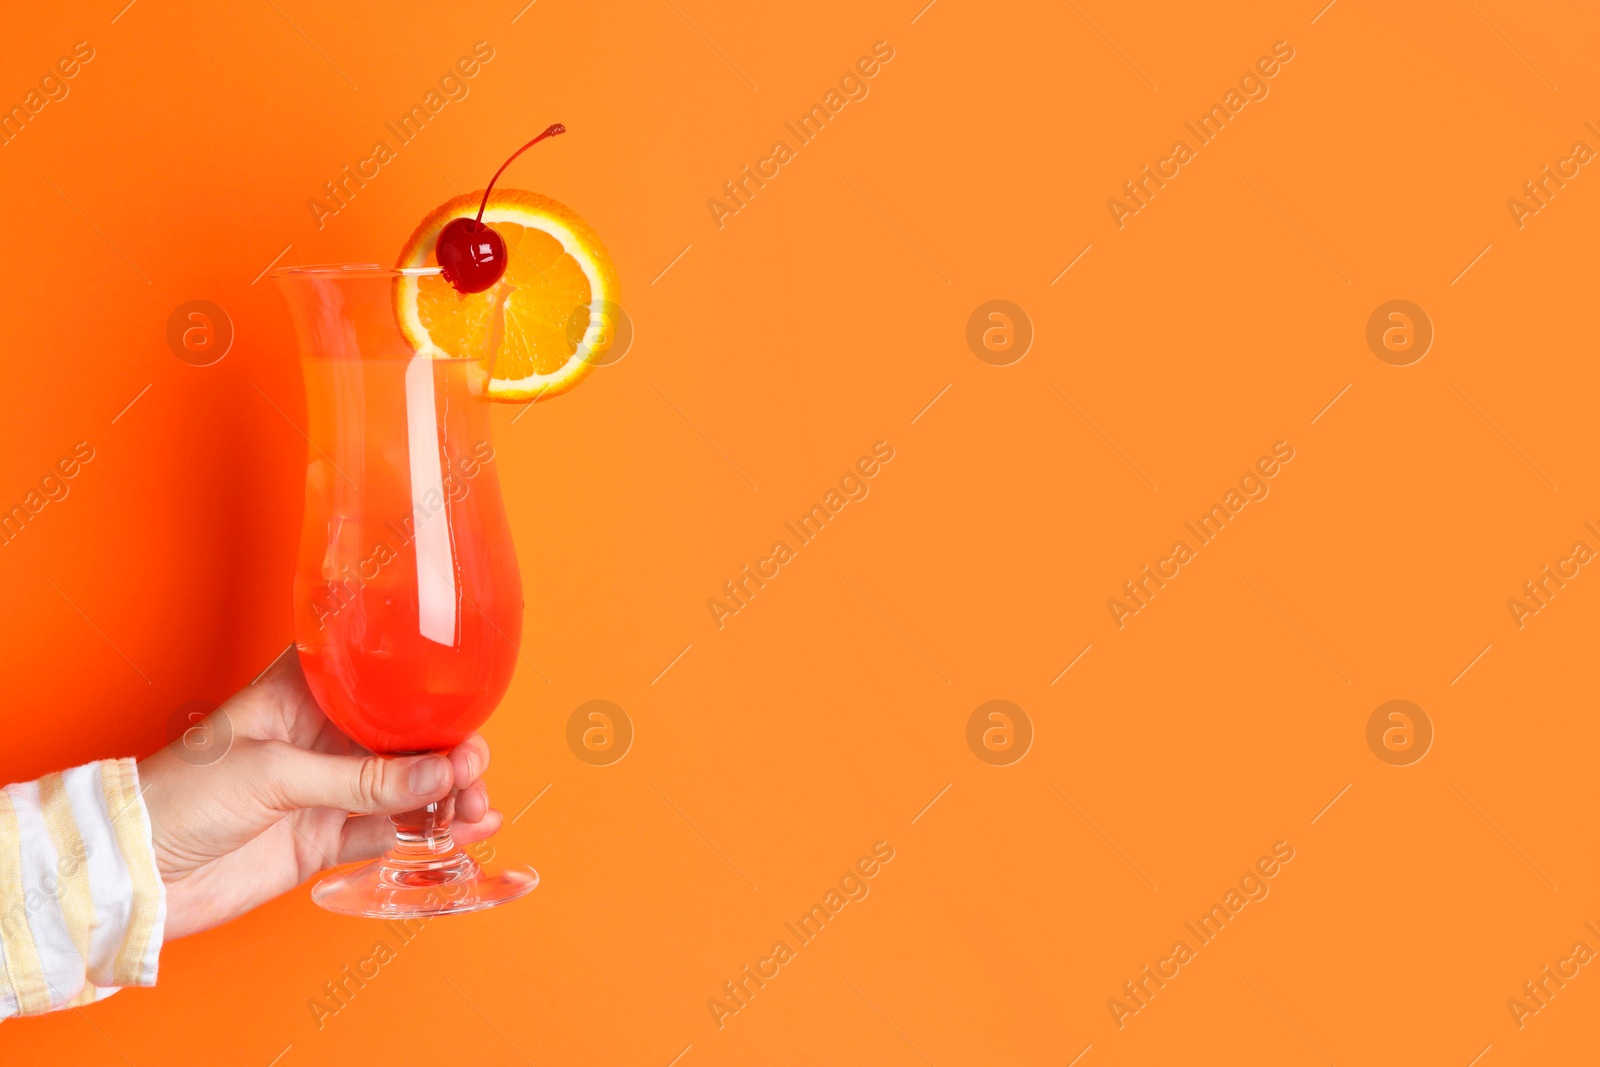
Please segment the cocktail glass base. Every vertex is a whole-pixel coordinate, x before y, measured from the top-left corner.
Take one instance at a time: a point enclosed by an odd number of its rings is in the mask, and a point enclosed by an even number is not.
[[[459,849],[446,856],[422,861],[397,857],[393,852],[381,859],[356,868],[330,873],[314,886],[311,899],[322,908],[336,913],[358,917],[385,918],[444,915],[480,911],[515,900],[532,891],[540,883],[537,871],[530,867],[501,868],[481,865]]]

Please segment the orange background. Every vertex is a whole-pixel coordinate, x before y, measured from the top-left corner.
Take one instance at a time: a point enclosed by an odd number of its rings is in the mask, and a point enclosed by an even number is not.
[[[446,1057],[536,1063],[915,1063],[1138,1064],[1216,1059],[1293,1064],[1572,1062],[1595,1041],[1600,982],[1589,966],[1519,1031],[1504,1003],[1600,921],[1592,652],[1600,583],[1587,569],[1519,631],[1505,604],[1600,518],[1593,452],[1593,246],[1600,190],[1590,165],[1520,230],[1505,203],[1600,120],[1595,11],[1578,3],[1112,5],[835,2],[781,7],[706,1],[384,4],[69,2],[11,10],[0,43],[0,101],[18,101],[80,39],[96,56],[0,155],[7,219],[0,501],[15,502],[82,439],[97,456],[1,553],[8,734],[0,781],[161,745],[174,708],[234,692],[287,644],[304,453],[301,385],[285,308],[260,273],[274,262],[388,261],[424,211],[485,180],[510,150],[556,119],[572,132],[518,161],[508,179],[573,205],[605,236],[638,337],[627,357],[517,422],[496,411],[497,458],[526,583],[525,665],[490,726],[493,798],[511,816],[494,847],[541,870],[539,891],[505,910],[432,923],[320,1030],[306,1002],[371,950],[378,926],[318,912],[303,891],[164,951],[160,985],[87,1010],[0,1026],[5,1055],[73,1063],[339,1064]],[[1104,604],[1279,439],[1297,454],[1229,528],[1120,631]],[[897,455],[823,535],[720,631],[705,604],[880,439]],[[1279,839],[1297,850],[1270,888],[1120,1031],[1105,1006]],[[480,39],[496,50],[469,89],[319,231],[306,204]],[[1105,204],[1282,39],[1296,51],[1269,89],[1119,231]],[[895,58],[747,207],[718,230],[705,204],[882,39]],[[706,1005],[880,839],[896,859],[720,1031]],[[226,308],[238,339],[214,367],[181,363],[163,336],[172,309],[200,297]],[[1367,316],[1393,297],[1416,301],[1437,329],[1426,359],[1395,368],[1367,350]],[[567,715],[591,698],[623,706],[637,735],[621,763],[586,766],[565,745]],[[1026,308],[1037,337],[1020,363],[991,367],[966,347],[967,316],[992,297]],[[1391,698],[1417,702],[1437,733],[1421,763],[1387,766],[1366,746],[1367,717]],[[991,767],[967,748],[967,717],[990,698],[1024,707],[1037,735],[1021,762]]]

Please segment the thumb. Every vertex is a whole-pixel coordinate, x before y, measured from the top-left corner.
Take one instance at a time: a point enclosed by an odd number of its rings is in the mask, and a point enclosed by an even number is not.
[[[327,807],[358,814],[398,814],[444,798],[452,789],[454,774],[449,759],[439,754],[399,757],[336,755],[306,751],[289,745],[273,744],[263,767],[267,803],[276,810],[287,812],[310,807]]]

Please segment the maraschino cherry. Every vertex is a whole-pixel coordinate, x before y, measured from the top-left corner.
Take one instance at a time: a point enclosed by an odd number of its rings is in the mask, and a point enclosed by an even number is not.
[[[482,222],[482,217],[496,180],[516,157],[543,139],[566,132],[565,125],[557,122],[512,154],[495,174],[487,186],[476,219],[458,218],[448,223],[441,232],[436,243],[436,258],[445,279],[460,293],[467,294],[482,292],[496,283],[506,271],[508,256],[504,240],[495,230]]]

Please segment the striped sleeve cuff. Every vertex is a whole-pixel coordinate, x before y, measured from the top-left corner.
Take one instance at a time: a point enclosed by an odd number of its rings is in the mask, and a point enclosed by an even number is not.
[[[156,870],[149,820],[142,798],[134,759],[102,761],[0,789],[0,1017],[34,1014],[92,1002],[126,985],[154,985],[165,917],[165,892]]]

